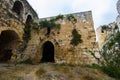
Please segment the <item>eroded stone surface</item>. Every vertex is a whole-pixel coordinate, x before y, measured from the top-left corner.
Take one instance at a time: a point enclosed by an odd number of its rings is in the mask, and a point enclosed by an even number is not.
[[[44,48],[43,44],[48,41],[50,41],[54,46],[54,58],[56,63],[61,63],[80,64],[87,64],[96,63],[96,62],[89,51],[93,50],[97,51],[98,47],[98,45],[96,42],[96,37],[94,29],[94,25],[92,17],[92,12],[90,11],[82,12],[73,14],[77,20],[76,27],[74,27],[72,23],[65,19],[57,22],[61,24],[61,28],[60,30],[56,29],[51,29],[51,32],[49,36],[47,36],[45,35],[47,30],[45,29],[47,28],[40,29],[39,33],[34,30],[31,30],[31,38],[26,46],[23,45],[26,44],[23,39],[24,35],[24,30],[28,14],[29,15],[30,15],[34,21],[39,21],[38,17],[36,13],[29,4],[26,0],[18,0],[18,2],[23,5],[21,6],[20,4],[20,9],[21,11],[16,12],[12,10],[14,4],[17,0],[1,0],[0,5],[1,9],[0,7],[0,33],[3,31],[7,30],[11,30],[17,33],[19,40],[14,49],[12,49],[13,56],[12,56],[10,61],[15,63],[21,61],[25,60],[29,58],[31,59],[33,63],[37,63],[41,61],[43,53],[43,48]],[[72,30],[75,28],[78,32],[80,34],[81,34],[83,42],[78,44],[77,46],[74,46],[70,44],[72,37]],[[26,49],[22,51],[23,48],[25,48]],[[18,8],[17,10],[19,10]],[[45,17],[44,19],[46,19]]]

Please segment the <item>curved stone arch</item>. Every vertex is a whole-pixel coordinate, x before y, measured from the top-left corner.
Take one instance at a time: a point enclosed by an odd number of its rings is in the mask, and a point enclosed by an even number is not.
[[[17,35],[18,33],[18,35],[20,42],[23,41],[23,33],[25,32],[18,32],[20,31],[14,28],[6,27],[0,27],[0,33],[1,35],[2,31],[9,30],[14,31]]]
[[[32,17],[33,20],[33,17],[32,13],[28,12],[30,13],[27,13],[27,15],[25,15],[26,20],[29,15]]]
[[[12,7],[12,11],[14,11],[17,15],[22,16],[23,16],[25,9],[24,11],[24,6],[23,2],[19,0],[15,0],[13,6]]]
[[[7,29],[9,30],[2,30],[0,36],[0,45],[1,43],[0,48],[0,62],[8,62],[11,58],[14,53],[15,55],[14,50],[18,47],[16,46],[20,43],[19,40],[20,39],[18,35],[14,30],[11,30]]]
[[[39,51],[39,61],[41,61],[42,57],[42,56],[44,45],[47,41],[48,42],[52,43],[54,47],[54,62],[56,62],[56,49],[55,44],[53,40],[48,40],[48,39],[44,41],[39,44],[40,45],[39,49],[38,53]]]

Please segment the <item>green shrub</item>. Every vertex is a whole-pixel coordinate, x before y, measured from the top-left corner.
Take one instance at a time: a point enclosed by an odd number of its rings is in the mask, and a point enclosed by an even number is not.
[[[40,21],[39,24],[40,26],[44,28],[44,27],[48,27],[49,26],[49,22],[46,20],[42,21]]]
[[[56,21],[60,19],[63,19],[64,17],[64,15],[59,15],[55,17],[55,19]]]
[[[117,32],[115,36],[114,40],[119,43],[120,46],[120,32]]]
[[[116,23],[115,25],[115,29],[118,29],[118,25]]]
[[[99,60],[99,62],[101,66],[101,70],[110,76],[115,78],[119,80],[120,80],[120,32],[117,32],[117,34],[116,32],[112,38],[110,38],[110,40],[106,42],[106,43],[103,47],[101,51],[99,51],[99,53],[101,57]],[[93,58],[94,56],[96,60],[97,59],[95,55],[96,54],[92,52]],[[116,48],[117,46],[117,50]]]
[[[31,26],[25,26],[24,31],[24,41],[28,42],[29,40],[30,38],[31,40]]]
[[[70,15],[67,15],[67,20],[71,21],[74,25],[77,21],[77,20],[72,14],[68,14]]]
[[[85,65],[81,66],[84,67],[96,69],[101,69],[101,66],[97,64],[94,64],[90,65]]]
[[[56,28],[60,29],[60,24],[56,23],[54,22],[56,22],[55,19],[52,19],[48,20],[40,21],[39,24],[41,27],[41,28],[45,28],[49,27],[52,28]]]
[[[104,30],[108,29],[108,25],[102,25],[101,28],[102,26],[102,30]]]
[[[83,42],[81,38],[81,36],[77,31],[75,28],[72,32],[73,38],[71,41],[71,44],[75,46],[79,45],[78,44]]]
[[[19,62],[16,64],[33,64],[31,59],[29,58],[24,61]]]
[[[32,25],[32,29],[36,30],[38,32],[40,28],[40,24],[39,26],[38,23],[34,22],[30,25]]]
[[[117,78],[115,79],[120,79],[120,68],[117,67],[112,65],[108,65],[106,66],[102,66],[101,69],[107,74],[112,77]]]

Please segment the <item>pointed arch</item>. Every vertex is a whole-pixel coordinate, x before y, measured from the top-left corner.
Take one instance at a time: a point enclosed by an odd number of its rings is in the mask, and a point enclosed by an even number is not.
[[[31,15],[28,15],[25,23],[26,25],[30,25],[33,20]]]
[[[44,43],[43,46],[42,57],[41,62],[55,62],[54,57],[54,46],[52,42],[48,41]]]

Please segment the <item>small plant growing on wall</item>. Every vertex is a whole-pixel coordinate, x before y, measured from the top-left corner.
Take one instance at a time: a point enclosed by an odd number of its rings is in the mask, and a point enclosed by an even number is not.
[[[55,17],[55,19],[56,21],[62,19],[63,20],[64,19],[64,15],[59,15]]]
[[[106,31],[108,29],[108,25],[102,25],[101,27],[101,31],[103,34],[105,29]]]
[[[32,24],[31,23],[32,29],[36,30],[38,32],[40,29],[40,25],[38,23],[34,22]]]
[[[30,38],[31,40],[31,26],[30,25],[26,25],[24,29],[24,39],[27,43]]]
[[[108,29],[108,25],[103,25],[100,27],[104,30]]]
[[[72,24],[74,24],[78,21],[77,20],[72,14],[68,14],[70,15],[67,15],[67,20],[72,22]]]
[[[38,23],[33,22],[31,25],[32,25],[32,29],[39,31],[40,28],[51,28],[49,29],[55,28],[60,29],[60,25],[61,26],[58,22],[57,24],[56,21],[61,20],[63,20],[65,18],[69,21],[71,21],[74,25],[77,21],[77,19],[71,14],[67,15],[66,17],[63,15],[59,15],[53,18],[52,18],[49,20],[46,19],[41,21]]]
[[[51,20],[46,20],[39,22],[39,24],[41,27],[42,28],[47,28],[47,35],[49,35],[51,31],[52,28],[55,28],[60,29],[60,24],[56,23],[55,24],[55,19],[49,19]]]
[[[83,42],[82,38],[81,40],[81,35],[78,33],[76,29],[73,29],[72,33],[73,37],[72,41],[71,39],[71,44],[75,46],[79,45],[78,44]]]
[[[96,60],[98,60],[99,65],[97,66],[100,66],[101,70],[110,76],[114,78],[116,79],[114,80],[120,80],[120,32],[118,32],[114,34],[115,35],[108,40],[110,41],[106,41],[106,42],[102,48],[99,52],[99,55],[102,57],[98,58],[97,57],[95,54],[96,53],[91,51],[91,53]]]
[[[116,23],[115,25],[115,29],[118,29],[118,25]]]
[[[28,41],[31,39],[31,25],[25,25],[24,31],[23,40],[24,40],[22,44],[20,45],[19,52],[22,52],[26,49]]]

